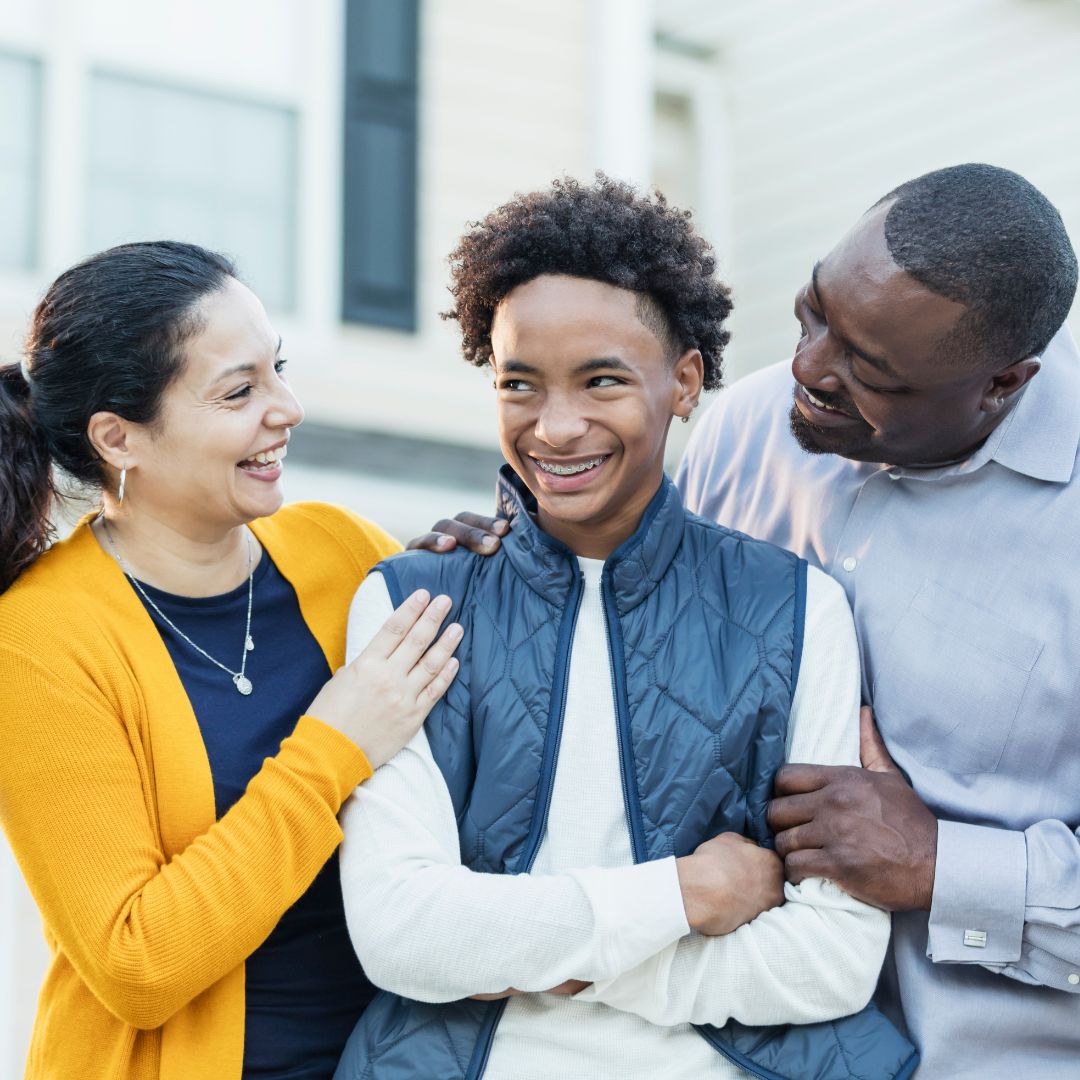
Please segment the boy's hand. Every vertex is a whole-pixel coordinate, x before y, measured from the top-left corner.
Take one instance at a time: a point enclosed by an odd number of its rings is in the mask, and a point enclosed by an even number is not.
[[[509,532],[509,524],[505,519],[489,517],[468,512],[461,512],[452,519],[443,519],[436,523],[431,531],[409,541],[406,547],[412,550],[418,549],[444,553],[451,551],[460,544],[468,550],[481,555],[493,555],[500,547],[500,537]]]
[[[726,934],[751,921],[763,912],[784,902],[784,880],[783,863],[775,853],[734,832],[727,832],[703,843],[691,855],[677,859],[677,870],[688,922],[692,930],[711,936]]]

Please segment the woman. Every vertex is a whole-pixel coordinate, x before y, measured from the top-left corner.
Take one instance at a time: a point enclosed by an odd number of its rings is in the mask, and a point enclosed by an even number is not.
[[[283,509],[280,479],[289,433],[304,415],[283,376],[282,346],[261,305],[224,258],[189,244],[128,244],[94,256],[59,277],[34,313],[25,363],[0,370],[0,810],[9,840],[44,918],[52,960],[42,993],[26,1073],[32,1080],[166,1080],[327,1077],[371,990],[347,945],[334,854],[341,836],[336,815],[347,795],[408,741],[455,675],[458,626],[437,634],[449,601],[419,591],[386,622],[372,647],[342,670],[348,600],[371,565],[398,547],[386,532],[344,511],[311,503]],[[102,490],[103,510],[47,549],[52,466]]]

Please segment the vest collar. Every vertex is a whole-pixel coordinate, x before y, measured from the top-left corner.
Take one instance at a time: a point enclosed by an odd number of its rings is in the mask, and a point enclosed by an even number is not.
[[[666,572],[682,541],[685,512],[677,489],[665,475],[656,493],[648,505],[635,533],[621,544],[605,561],[604,578],[612,592],[620,615],[633,608],[649,595]],[[500,469],[497,491],[498,515],[510,521],[511,531],[503,540],[503,550],[519,575],[534,591],[560,604],[564,603],[579,572],[576,556],[568,547],[539,528],[532,515],[536,508],[535,498],[508,464]]]

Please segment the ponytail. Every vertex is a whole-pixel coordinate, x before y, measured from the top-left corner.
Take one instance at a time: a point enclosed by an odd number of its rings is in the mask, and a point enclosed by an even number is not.
[[[31,388],[19,363],[0,367],[0,593],[6,590],[29,564],[48,547],[53,535],[49,517],[53,494],[51,464],[48,440],[35,422]]]

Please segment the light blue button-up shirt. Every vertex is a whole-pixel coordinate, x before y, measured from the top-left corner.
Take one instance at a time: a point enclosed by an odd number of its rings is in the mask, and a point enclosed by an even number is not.
[[[754,374],[723,393],[697,425],[677,477],[688,506],[705,517],[790,548],[830,573],[844,588],[854,611],[862,655],[864,690],[892,756],[940,820],[932,911],[895,914],[893,946],[878,998],[895,1020],[902,1014],[923,1055],[918,1080],[1053,1080],[1080,1077],[1080,741],[1080,356],[1067,328],[1054,338],[1021,400],[976,453],[966,462],[930,471],[891,467],[802,452],[787,426],[794,384],[788,362]]]

